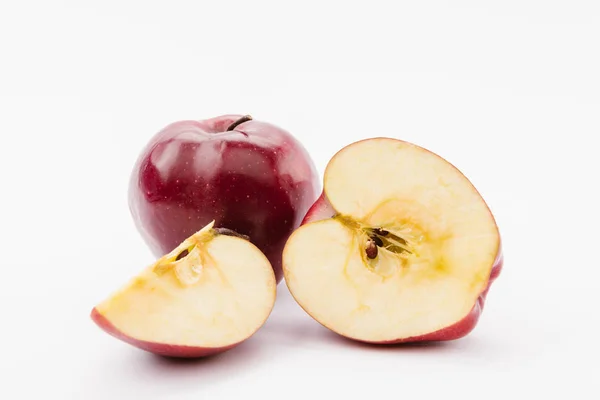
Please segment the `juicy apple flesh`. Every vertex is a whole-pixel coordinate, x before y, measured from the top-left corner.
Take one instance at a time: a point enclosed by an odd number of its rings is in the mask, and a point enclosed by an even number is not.
[[[264,323],[270,314],[275,301],[276,289],[275,277],[269,262],[260,250],[242,237],[232,236],[230,232],[214,229],[211,223],[187,239],[171,252],[144,270],[121,289],[93,309],[91,316],[98,326],[111,335],[144,350],[161,355],[177,357],[198,357],[219,353],[231,348],[252,336]]]
[[[325,170],[323,194],[308,212],[301,227],[292,234],[285,247],[283,257],[284,277],[291,293],[304,310],[324,326],[348,338],[371,343],[390,343],[457,339],[469,333],[476,326],[490,284],[498,276],[503,261],[498,229],[493,216],[483,199],[467,178],[452,165],[437,155],[413,144],[389,138],[376,138],[353,143],[334,155]]]

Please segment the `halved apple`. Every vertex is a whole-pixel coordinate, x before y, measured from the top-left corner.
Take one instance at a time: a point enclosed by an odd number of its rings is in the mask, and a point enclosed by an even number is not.
[[[438,155],[411,143],[389,138],[373,138],[351,144],[337,153],[325,168],[323,194],[309,211],[301,227],[293,233],[286,244],[283,255],[283,269],[286,282],[292,295],[305,311],[324,326],[343,336],[360,341],[374,343],[391,343],[458,339],[469,333],[477,323],[490,285],[500,272],[503,260],[499,232],[493,216],[483,199],[468,179],[456,168]]]
[[[187,239],[171,252],[146,269],[123,288],[93,309],[91,317],[99,327],[111,335],[139,348],[160,355],[176,357],[200,357],[219,353],[229,349],[249,338],[265,323],[274,305],[276,294],[275,276],[269,262],[260,250],[248,241],[228,231],[217,229],[211,223]]]

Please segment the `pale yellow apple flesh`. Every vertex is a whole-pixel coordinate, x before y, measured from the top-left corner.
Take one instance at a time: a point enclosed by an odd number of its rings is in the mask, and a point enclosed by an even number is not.
[[[467,317],[487,288],[491,272],[500,252],[500,236],[494,219],[484,200],[466,177],[444,159],[418,146],[394,139],[376,138],[355,143],[338,152],[326,167],[324,178],[324,194],[336,213],[333,217],[307,223],[294,232],[286,244],[283,256],[284,276],[291,293],[305,311],[326,327],[346,337],[369,342],[393,342],[408,338],[423,337],[452,326]]]
[[[210,224],[184,242],[177,248],[146,269],[121,289],[96,307],[91,317],[107,332],[134,345],[160,354],[178,356],[197,356],[211,354],[231,347],[249,338],[264,324],[274,305],[276,293],[276,281],[271,265],[261,251],[245,239],[216,233]]]

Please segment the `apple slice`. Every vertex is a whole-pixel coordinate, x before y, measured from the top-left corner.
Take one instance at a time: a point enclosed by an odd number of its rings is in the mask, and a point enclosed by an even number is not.
[[[91,317],[99,327],[111,335],[139,348],[160,355],[176,357],[200,357],[219,353],[229,349],[249,338],[265,323],[274,305],[276,294],[276,281],[270,263],[260,250],[248,241],[232,232],[214,228],[212,222],[187,239],[171,252],[146,269],[123,288],[93,309]]]
[[[493,216],[483,199],[467,178],[452,165],[436,154],[410,143],[390,138],[373,138],[354,143],[339,151],[325,169],[323,194],[308,212],[301,227],[292,234],[284,247],[283,266],[285,279],[291,293],[305,311],[324,326],[345,337],[371,343],[391,343],[458,339],[469,333],[476,325],[490,284],[498,276],[503,260],[498,229]]]

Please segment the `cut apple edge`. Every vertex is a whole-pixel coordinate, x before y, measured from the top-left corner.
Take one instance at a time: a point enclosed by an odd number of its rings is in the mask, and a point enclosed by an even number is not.
[[[459,338],[472,330],[481,312],[478,308],[503,262],[499,232],[493,215],[479,193],[457,168],[440,157],[418,146],[393,139],[377,138],[355,143],[338,152],[326,168],[323,194],[307,215],[303,226],[292,234],[284,251],[284,275],[291,293],[305,311],[326,327],[347,337],[362,341],[380,343]],[[413,173],[406,176],[390,176],[390,171],[408,171]],[[334,210],[334,218],[326,217]]]
[[[158,354],[179,357],[195,357],[217,353],[233,347],[252,336],[266,322],[273,308],[276,296],[276,281],[271,265],[261,251],[245,239],[221,234],[213,228],[211,223],[135,277],[126,285],[94,308],[91,313],[92,320],[102,329],[111,335],[137,347]]]

